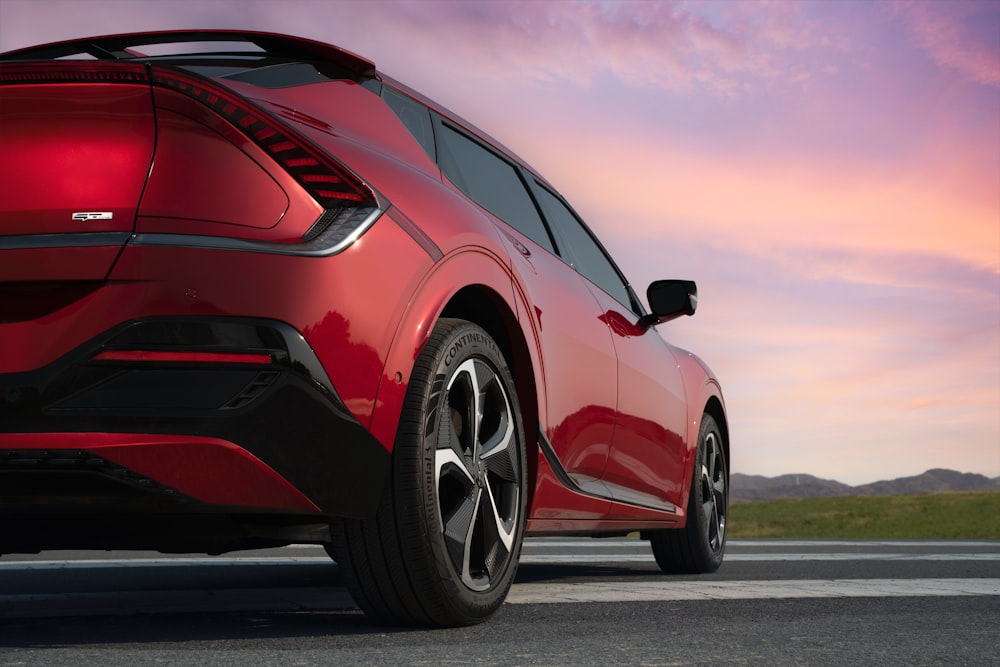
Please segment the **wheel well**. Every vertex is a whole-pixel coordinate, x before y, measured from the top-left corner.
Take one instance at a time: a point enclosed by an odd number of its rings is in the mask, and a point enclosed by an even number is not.
[[[443,310],[440,316],[463,319],[474,323],[486,330],[499,346],[514,378],[526,442],[527,465],[529,482],[526,486],[528,490],[527,507],[531,506],[537,473],[538,447],[538,400],[530,354],[516,317],[502,298],[489,288],[475,285],[463,288],[451,298]]]
[[[708,402],[705,408],[704,412],[713,417],[719,427],[722,436],[725,459],[727,463],[727,473],[732,470],[732,462],[730,456],[730,441],[729,437],[728,424],[726,420],[725,411],[720,401],[716,397],[712,397]]]

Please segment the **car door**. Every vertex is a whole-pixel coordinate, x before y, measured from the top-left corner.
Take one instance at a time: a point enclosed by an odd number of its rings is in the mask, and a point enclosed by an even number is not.
[[[479,205],[507,224],[498,226],[510,249],[513,272],[523,278],[517,287],[525,291],[526,302],[532,305],[533,312],[518,314],[530,318],[539,343],[541,372],[544,380],[540,390],[539,417],[545,438],[557,460],[549,463],[567,474],[576,486],[595,495],[608,495],[592,486],[603,474],[611,447],[617,400],[617,358],[609,330],[602,320],[600,309],[578,273],[556,255],[557,251],[525,182],[523,172],[510,161],[442,118],[436,127],[437,161],[446,176]],[[553,509],[546,518],[570,517]]]
[[[573,266],[580,272],[600,311],[600,318],[610,332],[616,354],[618,396],[611,452],[601,480],[616,500],[671,511],[682,503],[681,495],[686,466],[685,432],[687,419],[683,382],[671,349],[653,329],[639,324],[643,311],[634,294],[602,246],[558,195],[536,181],[536,196],[560,243],[569,253]]]

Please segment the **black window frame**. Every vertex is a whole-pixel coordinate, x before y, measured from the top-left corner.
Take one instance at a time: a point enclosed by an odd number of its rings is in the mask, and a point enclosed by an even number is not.
[[[555,237],[557,246],[563,250],[558,256],[593,285],[639,317],[645,316],[646,312],[629,282],[610,254],[596,235],[567,201],[553,188],[541,182],[538,177],[531,175],[529,182],[532,190],[531,194],[542,214],[549,232]],[[574,249],[574,245],[561,230],[560,224],[548,212],[539,195],[543,193],[547,194],[564,207],[567,213],[606,261],[624,289],[624,293],[630,303],[625,303],[617,296],[589,277],[581,267],[582,261]]]

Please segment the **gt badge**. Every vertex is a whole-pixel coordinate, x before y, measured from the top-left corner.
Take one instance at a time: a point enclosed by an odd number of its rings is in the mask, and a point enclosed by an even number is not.
[[[72,214],[72,219],[76,221],[101,220],[109,220],[113,219],[113,212],[77,212]]]

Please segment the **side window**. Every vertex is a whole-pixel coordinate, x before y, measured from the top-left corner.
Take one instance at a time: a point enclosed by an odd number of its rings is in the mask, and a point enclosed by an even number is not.
[[[491,151],[443,123],[439,132],[440,150],[438,163],[445,175],[474,201],[549,251],[554,252],[553,244],[532,199],[514,166]]]
[[[561,199],[539,184],[535,191],[544,213],[568,251],[564,258],[572,264],[576,270],[630,310],[635,310],[630,291],[617,269],[597,241]]]
[[[436,160],[433,128],[429,110],[423,105],[387,86],[382,86],[382,96],[385,102],[400,119],[404,125],[419,143],[432,160]]]

